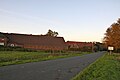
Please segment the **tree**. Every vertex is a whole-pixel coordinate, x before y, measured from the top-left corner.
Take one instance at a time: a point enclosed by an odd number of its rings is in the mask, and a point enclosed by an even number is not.
[[[49,29],[46,35],[46,36],[50,36],[57,37],[58,33],[58,32],[53,31]]]
[[[120,49],[120,17],[117,22],[112,24],[106,31],[105,36],[103,40],[103,41],[106,45],[107,46],[113,46],[117,52],[118,49]]]
[[[105,48],[103,43],[97,42],[95,43],[94,44],[94,51],[102,51],[107,49]]]

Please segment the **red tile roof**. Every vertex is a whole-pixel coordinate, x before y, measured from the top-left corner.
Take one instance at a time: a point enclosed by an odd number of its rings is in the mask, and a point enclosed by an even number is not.
[[[53,50],[63,50],[65,47],[65,42],[63,37],[56,37],[46,36],[36,35],[24,34],[10,33],[1,33],[8,38],[8,43],[12,43],[20,45],[24,45],[22,46],[26,48],[38,49]]]

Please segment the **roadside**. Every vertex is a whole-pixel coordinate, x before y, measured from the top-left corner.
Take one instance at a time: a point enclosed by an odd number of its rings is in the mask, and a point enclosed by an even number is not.
[[[119,80],[120,78],[120,54],[118,53],[114,53],[110,55],[106,53],[105,55],[92,64],[84,70],[77,75],[77,76],[72,79],[73,80]]]
[[[50,60],[62,58],[64,58],[76,56],[81,56],[86,54],[90,54],[92,52],[80,52],[76,53],[72,52],[73,53],[69,52],[57,53],[51,53],[39,51],[33,52],[35,51],[30,52],[16,51],[0,51],[0,66],[5,66],[10,65],[21,64],[25,63],[36,62]]]

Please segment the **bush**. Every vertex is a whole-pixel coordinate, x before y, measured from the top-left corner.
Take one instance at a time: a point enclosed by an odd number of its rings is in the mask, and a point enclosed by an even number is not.
[[[36,50],[27,49],[19,47],[15,47],[7,46],[0,46],[0,51],[17,51],[30,52],[35,52]]]
[[[120,53],[120,49],[116,49],[118,50],[114,50],[113,52],[118,53]]]

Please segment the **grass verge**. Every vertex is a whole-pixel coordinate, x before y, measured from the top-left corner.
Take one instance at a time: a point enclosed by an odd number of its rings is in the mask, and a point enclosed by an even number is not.
[[[74,53],[56,53],[52,54],[52,53],[38,52],[28,52],[14,51],[0,51],[0,66],[4,66],[16,64],[19,64],[31,62],[36,62],[40,61],[51,60],[61,58],[63,58],[75,56],[80,56],[86,54],[91,54],[88,52]]]
[[[120,54],[116,53],[110,54],[112,55],[108,55],[106,52],[106,54],[95,62],[85,69],[72,79],[73,80],[120,80]]]

